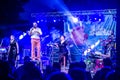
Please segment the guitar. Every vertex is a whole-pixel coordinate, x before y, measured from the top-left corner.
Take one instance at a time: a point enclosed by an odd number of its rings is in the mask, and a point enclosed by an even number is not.
[[[45,35],[47,36],[41,38],[41,41],[44,41],[48,36],[49,38],[49,35]]]

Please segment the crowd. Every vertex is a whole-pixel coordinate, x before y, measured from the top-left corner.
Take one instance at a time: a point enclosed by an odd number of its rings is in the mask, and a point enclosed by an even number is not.
[[[24,59],[24,64],[17,68],[12,69],[12,71],[11,73],[9,62],[0,60],[0,80],[119,80],[120,78],[120,67],[112,67],[112,63],[110,59],[108,58],[104,59],[103,62],[104,67],[96,72],[93,77],[92,75],[91,77],[91,73],[88,71],[86,71],[86,65],[83,61],[71,63],[69,67],[69,69],[67,73],[63,72],[61,72],[61,68],[60,64],[56,62],[51,65],[47,65],[45,71],[44,69],[42,73],[38,66],[36,66],[34,62],[30,60],[30,59],[27,55]]]

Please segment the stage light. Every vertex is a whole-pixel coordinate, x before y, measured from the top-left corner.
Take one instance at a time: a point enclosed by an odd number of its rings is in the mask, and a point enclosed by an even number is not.
[[[78,22],[78,18],[73,17],[72,19],[74,23],[75,21],[75,23]]]
[[[91,50],[92,49],[88,49],[87,52],[90,52]]]
[[[86,50],[85,50],[83,55],[85,55],[86,57],[87,53],[88,53],[92,50],[90,49],[88,49]]]
[[[97,20],[97,18],[93,18],[96,20]]]
[[[86,52],[85,50],[83,55],[85,55],[86,56],[88,52],[87,53],[87,49]]]
[[[25,36],[21,35],[19,37],[20,40],[24,38],[23,37]]]
[[[39,23],[39,21],[36,22]]]
[[[90,49],[88,49],[84,51],[84,55],[88,55],[86,54],[88,53],[92,50],[97,46],[99,45],[100,41],[99,39],[96,43],[90,46]]]
[[[96,46],[94,45],[92,45],[91,48],[92,49]]]
[[[55,22],[56,22],[56,20],[52,20]]]
[[[98,40],[95,44],[96,47],[100,42],[100,40]]]
[[[27,33],[23,32],[23,36],[26,36],[26,34]]]
[[[101,19],[98,20],[101,21]]]

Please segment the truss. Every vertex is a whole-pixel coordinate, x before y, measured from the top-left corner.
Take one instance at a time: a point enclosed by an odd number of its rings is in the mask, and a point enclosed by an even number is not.
[[[68,12],[70,11],[64,12],[49,12],[35,13],[31,13],[31,17],[60,17],[72,15],[74,16],[81,15],[92,15],[97,14],[110,15],[116,15],[117,11],[116,9],[105,9],[103,10],[86,10],[76,11],[72,11]]]

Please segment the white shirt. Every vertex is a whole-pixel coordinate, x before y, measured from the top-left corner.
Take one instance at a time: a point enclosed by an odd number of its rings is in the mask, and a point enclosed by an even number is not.
[[[40,39],[40,35],[42,35],[42,33],[41,29],[37,27],[38,28],[32,28],[30,29],[31,33],[31,38]]]

